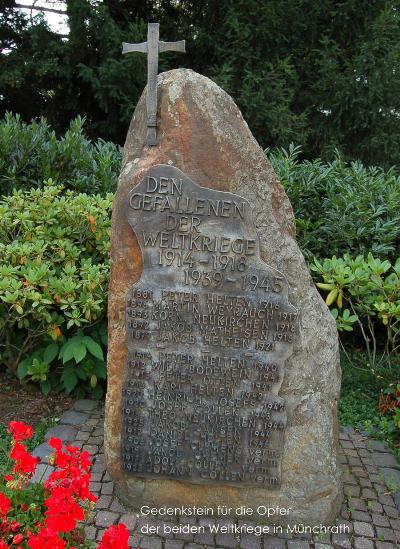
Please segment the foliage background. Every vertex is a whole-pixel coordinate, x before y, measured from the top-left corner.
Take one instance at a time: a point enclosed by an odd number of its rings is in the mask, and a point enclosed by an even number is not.
[[[187,55],[167,53],[160,56],[160,70],[182,66],[191,68],[213,79],[234,97],[255,135],[264,147],[287,146],[291,141],[302,145],[305,157],[330,159],[336,147],[346,159],[361,159],[366,165],[374,164],[389,167],[400,162],[400,70],[400,14],[398,0],[340,0],[277,0],[271,1],[245,0],[125,0],[66,0],[66,8],[70,30],[68,39],[51,31],[41,16],[31,19],[15,9],[15,0],[2,0],[0,16],[0,116],[9,110],[20,114],[26,121],[44,114],[58,133],[67,129],[70,120],[78,114],[87,117],[87,130],[90,136],[122,144],[131,114],[146,81],[146,59],[143,54],[121,56],[121,41],[140,42],[145,40],[147,21],[160,21],[163,40],[187,39]]]

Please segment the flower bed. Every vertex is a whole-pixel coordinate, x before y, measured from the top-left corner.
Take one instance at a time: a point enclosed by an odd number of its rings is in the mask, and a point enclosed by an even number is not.
[[[51,438],[47,443],[55,450],[49,461],[55,468],[46,481],[31,482],[40,460],[29,453],[24,442],[33,436],[33,427],[21,422],[10,422],[8,430],[12,437],[11,446],[7,452],[5,470],[0,472],[0,549],[11,547],[18,549],[88,549],[93,546],[86,538],[82,522],[87,519],[95,507],[96,497],[89,491],[91,461],[88,452],[82,452],[76,447],[68,445],[64,448],[61,439]],[[108,527],[96,549],[128,549],[129,532],[124,524]]]

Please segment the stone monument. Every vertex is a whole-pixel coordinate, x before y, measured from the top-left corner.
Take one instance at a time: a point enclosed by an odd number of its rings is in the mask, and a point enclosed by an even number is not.
[[[106,464],[122,500],[136,510],[143,505],[228,507],[268,505],[290,508],[289,520],[311,524],[332,521],[341,502],[340,472],[337,457],[337,422],[336,409],[340,380],[336,324],[313,284],[296,242],[293,212],[286,194],[232,99],[212,81],[189,70],[179,69],[158,75],[157,137],[148,138],[149,123],[145,91],[135,110],[126,141],[122,170],[113,208],[109,324],[108,381],[105,430]]]

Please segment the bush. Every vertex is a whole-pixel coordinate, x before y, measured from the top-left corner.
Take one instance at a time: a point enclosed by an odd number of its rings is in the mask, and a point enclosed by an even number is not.
[[[89,194],[110,192],[115,190],[121,162],[121,155],[120,148],[113,143],[100,140],[93,144],[83,133],[84,119],[79,116],[71,121],[69,129],[62,138],[57,138],[54,132],[43,118],[39,121],[26,124],[22,122],[20,116],[8,113],[0,123],[0,194],[8,194],[14,190],[22,189],[26,190],[32,187],[42,187],[45,181],[51,178],[55,184],[62,184],[67,189],[71,189]]]
[[[16,191],[0,201],[0,323],[0,362],[15,373],[22,359],[26,359],[18,372],[20,376],[42,384],[42,388],[46,393],[53,385],[70,393],[77,385],[79,380],[85,382],[88,390],[96,386],[96,378],[105,377],[104,358],[102,352],[106,339],[103,328],[106,307],[109,270],[110,218],[113,194],[103,196],[79,194],[67,190],[63,195],[63,187],[48,184],[41,189],[32,189],[28,191]],[[55,371],[54,384],[50,378],[51,370]]]
[[[335,257],[321,261],[315,260],[311,268],[324,282],[317,282],[317,286],[327,293],[326,301],[327,305],[333,307],[332,312],[337,322],[338,329],[342,331],[352,331],[354,324],[358,324],[360,331],[365,343],[370,368],[375,370],[384,357],[390,367],[392,362],[397,362],[400,350],[400,257],[393,265],[387,260],[382,261],[369,253],[367,257],[359,256],[354,259],[347,253],[341,258]]]
[[[308,260],[312,260],[313,256],[320,258],[344,255],[348,253],[354,256],[371,252],[377,257],[392,260],[400,256],[400,174],[393,168],[386,171],[377,167],[365,167],[359,162],[346,163],[338,154],[331,163],[324,163],[319,159],[308,161],[299,161],[300,149],[292,145],[287,151],[283,149],[267,152],[272,164],[287,192],[293,206],[296,219],[299,245]]]

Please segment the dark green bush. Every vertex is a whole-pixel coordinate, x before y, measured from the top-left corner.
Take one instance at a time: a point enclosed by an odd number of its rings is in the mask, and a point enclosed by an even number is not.
[[[321,258],[343,255],[348,252],[351,256],[366,255],[371,251],[374,256],[395,261],[400,254],[400,174],[393,168],[386,171],[378,167],[366,167],[360,162],[347,163],[338,155],[331,163],[324,163],[319,159],[311,161],[299,161],[299,147],[290,146],[288,150],[281,149],[267,152],[269,158],[287,192],[293,206],[296,219],[299,244],[307,259],[311,260],[313,256]]]
[[[62,184],[65,188],[89,194],[111,192],[115,190],[120,167],[121,157],[120,147],[112,143],[99,140],[93,143],[86,137],[83,130],[84,119],[79,116],[71,121],[69,130],[59,139],[44,118],[27,124],[22,122],[20,116],[9,113],[0,122],[0,194],[8,194],[14,190],[36,187],[42,187],[45,181],[51,178],[54,184]]]

